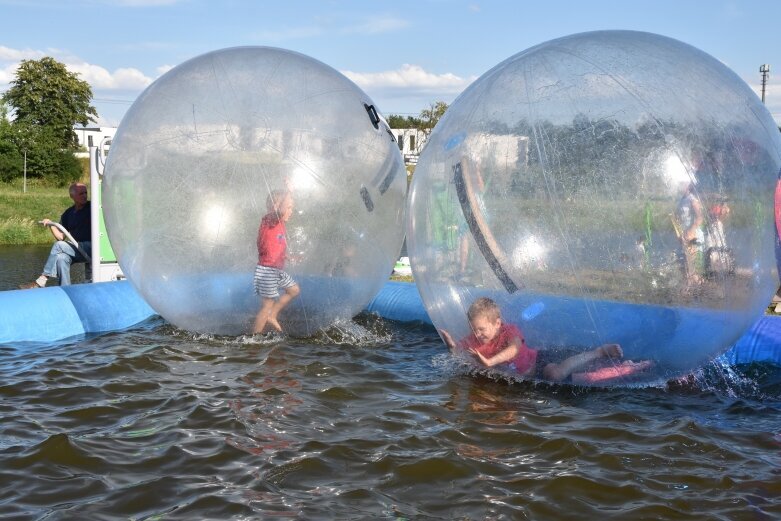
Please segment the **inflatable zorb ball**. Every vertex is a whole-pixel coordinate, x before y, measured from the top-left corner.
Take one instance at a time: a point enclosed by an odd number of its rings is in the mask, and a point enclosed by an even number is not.
[[[250,332],[261,300],[254,294],[253,276],[258,257],[256,238],[270,192],[289,189],[293,199],[293,214],[287,223],[287,258],[284,268],[300,285],[301,293],[280,315],[280,324],[290,333],[303,336],[360,312],[387,279],[402,246],[406,174],[399,148],[368,96],[338,71],[316,60],[294,52],[266,47],[244,47],[215,51],[190,60],[168,71],[141,94],[124,118],[111,145],[103,189],[107,231],[124,273],[153,309],[177,327],[199,332],[233,335]]]
[[[547,350],[551,360],[605,343],[620,343],[626,359],[640,363],[636,367],[605,359],[574,374],[572,381],[592,385],[640,385],[688,374],[726,350],[762,313],[779,284],[774,259],[773,191],[781,164],[781,144],[777,125],[753,91],[723,63],[691,46],[669,38],[641,32],[607,31],[573,35],[538,45],[509,58],[483,75],[457,98],[431,134],[415,171],[408,204],[408,247],[415,280],[434,324],[459,338],[470,332],[465,312],[478,296],[492,297],[501,307],[504,320],[519,325],[531,347]]]

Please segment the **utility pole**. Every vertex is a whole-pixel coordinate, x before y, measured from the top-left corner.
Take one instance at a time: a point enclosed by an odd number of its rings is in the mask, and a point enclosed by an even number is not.
[[[762,103],[765,103],[765,98],[766,86],[768,81],[770,69],[770,64],[764,64],[760,66],[759,72],[762,74],[761,83],[761,99]]]

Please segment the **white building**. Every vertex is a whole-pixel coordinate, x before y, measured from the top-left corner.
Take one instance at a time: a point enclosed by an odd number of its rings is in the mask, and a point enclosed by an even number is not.
[[[406,164],[416,164],[419,156],[429,135],[424,131],[412,128],[406,129],[390,129],[395,138]]]
[[[428,137],[427,133],[417,129],[410,128],[408,129],[391,129],[406,163],[415,165]],[[77,156],[87,156],[87,150],[92,146],[100,146],[103,142],[104,153],[107,153],[113,138],[117,130],[117,127],[83,126],[77,126],[73,128],[78,137],[79,147],[86,150],[83,152],[77,152]]]
[[[86,126],[75,126],[74,130],[78,138],[79,145],[84,151],[78,152],[74,155],[79,156],[88,157],[88,153],[89,147],[102,145],[104,150],[105,155],[118,128],[114,127]]]

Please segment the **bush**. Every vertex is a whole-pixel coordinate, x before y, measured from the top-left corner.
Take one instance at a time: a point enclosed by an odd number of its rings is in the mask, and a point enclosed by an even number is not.
[[[9,141],[0,139],[0,181],[7,182],[15,178],[23,176],[24,170],[24,160],[22,155],[14,144]]]
[[[76,158],[79,163],[81,171],[81,177],[76,181],[80,181],[88,185],[90,181],[90,161],[89,157],[79,157]]]
[[[74,202],[69,198],[67,188],[49,186],[41,179],[29,179],[27,183],[27,191],[23,193],[23,182],[21,178],[16,178],[10,184],[0,183],[0,244],[52,244],[52,235],[48,229],[38,224],[39,219],[48,218],[58,222],[63,211]]]
[[[65,186],[72,182],[80,179],[82,175],[82,167],[79,161],[70,150],[64,150],[51,147],[38,147],[28,152],[27,163],[28,177],[37,177],[45,180],[47,184],[55,186]]]
[[[43,241],[40,239],[42,227],[35,221],[31,219],[21,218],[14,217],[0,222],[0,244],[11,244],[15,245],[39,243],[51,240],[50,232],[46,231],[46,235]]]

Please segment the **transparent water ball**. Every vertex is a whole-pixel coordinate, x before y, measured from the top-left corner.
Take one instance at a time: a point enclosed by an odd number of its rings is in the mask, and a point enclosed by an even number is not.
[[[520,326],[528,344],[550,359],[584,351],[609,342],[623,347],[624,359],[601,359],[578,369],[577,380],[587,385],[644,385],[682,376],[724,352],[762,313],[779,284],[774,258],[773,192],[781,163],[781,141],[776,123],[753,91],[723,63],[684,43],[655,34],[627,31],[604,31],[577,34],[544,43],[512,56],[481,76],[454,101],[431,135],[417,165],[408,200],[408,247],[415,281],[434,324],[460,338],[471,332],[465,312],[478,297],[486,296],[498,302],[504,321]]]
[[[289,190],[294,201],[293,214],[286,224],[287,248],[284,270],[298,283],[302,293],[280,314],[280,323],[288,334],[308,335],[340,319],[348,319],[360,312],[386,281],[401,248],[407,173],[397,144],[370,98],[341,73],[314,59],[291,51],[266,47],[240,47],[215,51],[196,57],[168,71],[142,93],[125,116],[112,143],[103,186],[103,201],[108,235],[124,273],[155,311],[175,326],[197,332],[232,335],[251,332],[260,301],[253,288],[253,273],[259,258],[256,241],[261,218],[267,213],[267,197],[274,190]]]

